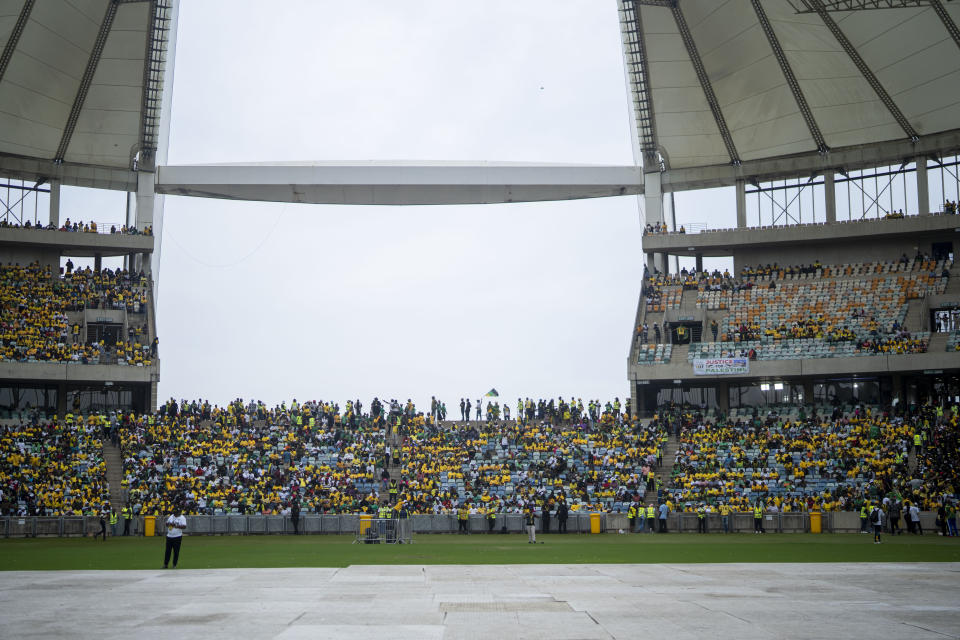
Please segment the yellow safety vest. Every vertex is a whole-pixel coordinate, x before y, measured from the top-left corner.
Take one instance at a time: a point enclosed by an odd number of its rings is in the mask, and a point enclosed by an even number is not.
[[[754,518],[757,519],[761,519],[762,517],[763,511],[761,507],[755,507],[754,510]]]
[[[648,506],[646,509],[646,515],[648,519],[651,519],[655,518],[655,511],[653,507]]]

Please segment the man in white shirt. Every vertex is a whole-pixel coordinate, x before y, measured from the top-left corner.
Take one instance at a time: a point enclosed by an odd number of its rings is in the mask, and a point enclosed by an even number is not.
[[[183,532],[186,529],[187,523],[185,516],[181,514],[181,507],[178,505],[173,507],[173,513],[166,519],[166,527],[167,529],[163,568],[167,570],[171,553],[173,551],[173,568],[177,567]]]

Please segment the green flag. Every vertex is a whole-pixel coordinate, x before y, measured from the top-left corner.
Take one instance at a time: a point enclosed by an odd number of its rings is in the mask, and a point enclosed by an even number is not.
[[[499,394],[495,388],[493,388],[484,395],[487,397],[499,397]]]

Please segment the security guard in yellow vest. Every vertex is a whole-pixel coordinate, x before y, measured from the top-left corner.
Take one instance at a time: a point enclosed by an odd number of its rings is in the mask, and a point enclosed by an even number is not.
[[[635,528],[637,513],[637,509],[632,503],[627,512],[629,531],[631,533],[635,532]]]
[[[654,533],[655,531],[656,512],[654,507],[652,503],[647,506],[645,510],[646,514],[647,526],[650,533]]]
[[[860,509],[859,515],[860,521],[860,533],[868,533],[868,515],[870,510],[868,502],[864,502]]]
[[[121,513],[122,517],[124,521],[124,529],[123,536],[130,536],[130,527],[133,515],[132,510],[128,504],[122,508]]]
[[[468,529],[469,511],[465,505],[461,505],[458,511],[457,518],[458,516],[458,533],[463,534],[469,534]]]
[[[765,533],[763,526],[763,508],[758,500],[753,509],[754,515],[754,533]]]
[[[497,514],[496,509],[492,506],[488,506],[486,512],[487,523],[488,529],[488,533],[493,533],[496,521]]]
[[[389,485],[389,494],[391,503],[396,503],[398,496],[399,491],[399,487],[396,479],[391,479]]]
[[[706,533],[706,508],[704,504],[700,503],[696,510],[698,526],[698,533]]]
[[[115,509],[111,509],[109,517],[109,523],[111,527],[111,535],[115,538],[118,534],[118,526],[119,518],[117,513]]]

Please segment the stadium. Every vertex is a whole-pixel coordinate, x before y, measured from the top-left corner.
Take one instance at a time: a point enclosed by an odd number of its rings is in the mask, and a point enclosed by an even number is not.
[[[650,629],[687,637],[710,632],[757,637],[956,635],[957,510],[960,415],[960,273],[954,263],[960,225],[960,4],[947,0],[625,0],[485,9],[432,6],[409,19],[391,3],[352,12],[307,4],[256,19],[220,6],[222,29],[197,21],[198,6],[173,0],[2,0],[0,8],[0,510],[5,631],[25,636],[187,633],[219,636],[447,638],[484,636],[620,638]],[[347,148],[392,135],[404,93],[364,102],[310,93],[327,72],[348,77],[339,97],[363,90],[356,77],[389,63],[359,59],[379,39],[398,69],[413,51],[409,83],[446,57],[476,66],[443,78],[451,86],[477,84],[433,131],[430,109],[394,147],[422,154],[418,139],[448,140],[449,153],[495,153],[495,121],[540,104],[520,128],[500,131],[521,155],[438,161],[336,160],[308,145],[294,153],[326,160],[280,161],[256,140],[313,135],[297,118],[369,113],[390,123],[364,139],[342,122]],[[507,370],[538,355],[512,334],[532,316],[561,355],[537,362],[544,380],[560,380],[567,393],[550,395],[536,379],[474,396],[486,363],[442,360],[431,371],[404,352],[349,369],[333,342],[408,329],[402,316],[412,316],[437,351],[514,349],[498,366]],[[370,306],[336,301],[334,280],[375,297],[396,277],[428,280],[459,259],[433,225],[456,216],[489,251],[469,254],[464,270],[497,269],[519,281],[522,303],[476,291],[480,311],[444,316],[456,296]],[[518,42],[536,50],[551,28],[581,40],[551,44],[559,71],[528,77]],[[613,325],[617,385],[590,386],[593,351],[608,351]],[[336,234],[375,237],[381,225],[401,238],[372,258]],[[601,95],[601,83],[615,108],[600,114],[552,91]],[[318,81],[299,78],[315,40],[330,47]],[[438,331],[432,314],[457,327],[501,333],[489,344]],[[575,286],[622,300],[629,285],[629,317],[613,302],[577,305]],[[380,387],[384,370],[405,393],[409,378],[443,392],[428,399]],[[236,49],[257,50],[243,81],[230,79]],[[613,42],[615,55],[603,74],[582,61]],[[525,216],[546,248],[531,247],[519,219],[503,232],[498,222]],[[225,76],[244,93],[206,108]],[[627,150],[629,161],[588,142],[607,133]],[[504,49],[505,62],[484,69],[475,48]],[[559,235],[602,247],[583,260]],[[277,232],[286,244],[266,262],[256,256]],[[542,311],[552,276],[564,306]],[[316,385],[338,378],[353,386],[338,397]],[[565,105],[589,127],[549,118]],[[306,264],[324,306],[307,301]],[[235,227],[247,226],[257,235],[248,254]],[[266,403],[267,390],[296,378],[298,384]],[[540,121],[551,122],[550,136],[524,138]],[[354,333],[331,331],[324,315],[335,316]],[[599,262],[623,249],[636,263]],[[214,149],[183,153],[191,136]],[[583,75],[599,84],[554,89]],[[289,335],[294,342],[268,343],[260,332]],[[627,213],[632,231],[617,226],[614,208]],[[229,263],[217,264],[217,246],[227,246]],[[228,132],[212,145],[204,130]]]

